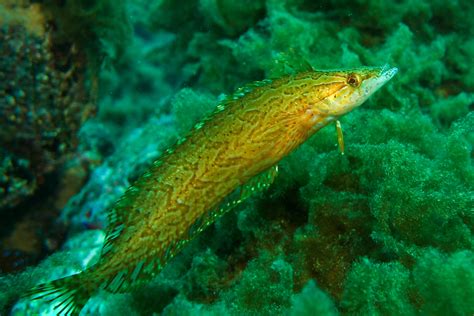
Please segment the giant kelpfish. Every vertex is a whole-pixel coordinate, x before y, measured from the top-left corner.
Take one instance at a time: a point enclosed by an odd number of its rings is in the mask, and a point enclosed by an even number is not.
[[[268,188],[277,174],[277,163],[319,130],[360,105],[397,73],[397,69],[387,66],[329,70],[316,70],[302,61],[297,68],[291,67],[291,71],[278,77],[255,82],[244,86],[218,103],[213,113],[195,125],[190,132],[162,155],[144,174],[139,177],[113,205],[109,211],[109,224],[100,259],[96,264],[77,274],[39,285],[26,294],[36,299],[44,298],[49,300],[59,314],[71,315],[78,314],[92,295],[101,289],[114,293],[129,291],[131,287],[151,279],[182,249],[184,245],[218,218],[250,196]],[[342,133],[337,123],[339,144],[343,150]]]

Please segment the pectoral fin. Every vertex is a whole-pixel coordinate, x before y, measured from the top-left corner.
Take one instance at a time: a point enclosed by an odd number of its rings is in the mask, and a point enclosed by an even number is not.
[[[345,147],[344,142],[342,128],[341,124],[339,120],[337,120],[335,124],[336,128],[336,132],[338,144],[341,155],[345,155],[344,154]]]

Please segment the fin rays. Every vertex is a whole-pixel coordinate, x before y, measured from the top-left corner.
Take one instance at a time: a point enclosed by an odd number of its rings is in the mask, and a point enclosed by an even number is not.
[[[251,179],[246,183],[238,188],[226,198],[224,200],[218,208],[209,211],[195,221],[190,227],[188,231],[188,240],[194,238],[197,234],[201,232],[211,224],[219,217],[232,209],[236,206],[252,196],[267,189],[272,184],[278,173],[278,165],[274,166]]]
[[[58,315],[78,315],[80,311],[89,298],[89,289],[82,284],[77,274],[72,276],[60,279],[47,283],[39,285],[25,293],[24,297],[34,300],[43,300],[48,303],[53,304],[53,308]]]

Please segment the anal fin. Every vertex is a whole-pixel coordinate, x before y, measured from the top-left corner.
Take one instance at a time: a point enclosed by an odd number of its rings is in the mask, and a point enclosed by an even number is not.
[[[217,208],[208,211],[194,222],[189,229],[188,234],[188,240],[193,238],[220,217],[231,210],[236,206],[249,198],[258,194],[269,188],[278,174],[278,166],[276,165],[252,178],[246,183],[236,189],[223,200]]]

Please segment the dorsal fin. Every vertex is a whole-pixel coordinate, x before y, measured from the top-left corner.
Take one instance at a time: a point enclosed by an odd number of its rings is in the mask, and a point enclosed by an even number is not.
[[[189,229],[188,234],[188,240],[193,238],[211,224],[218,218],[232,209],[250,197],[264,191],[270,187],[278,173],[278,166],[275,165],[251,179],[243,185],[239,187],[226,197],[218,207],[210,210],[197,219]]]
[[[272,83],[272,79],[264,79],[262,80],[256,81],[246,84],[243,86],[235,90],[235,92],[224,97],[217,107],[213,113],[222,111],[228,103],[233,102],[244,97],[246,95],[256,89],[260,87],[262,87]]]
[[[139,193],[139,189],[137,185],[133,185],[128,188],[120,199],[116,201],[112,207],[107,211],[108,223],[104,244],[102,250],[101,257],[107,253],[112,247],[113,242],[120,234],[128,223],[129,219],[135,214],[131,214],[130,208],[129,208],[133,201]],[[147,171],[142,177],[146,177],[151,176],[151,172]]]
[[[269,84],[273,82],[273,80],[278,79],[285,76],[292,75],[303,72],[314,71],[314,69],[307,60],[293,49],[290,49],[285,52],[279,52],[274,54],[271,64],[269,65],[269,69],[268,79],[266,79],[249,83],[237,89],[234,93],[227,96],[221,101],[221,110],[223,110],[228,102],[232,102],[241,98],[255,89]],[[215,109],[219,112],[219,106]]]

